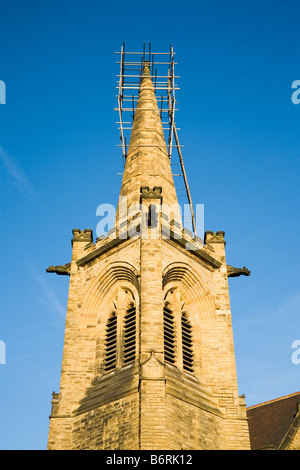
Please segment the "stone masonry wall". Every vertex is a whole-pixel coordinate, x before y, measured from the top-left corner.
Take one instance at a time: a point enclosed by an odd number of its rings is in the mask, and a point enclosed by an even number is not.
[[[81,414],[74,419],[73,438],[72,449],[77,450],[139,450],[139,395],[137,393],[128,397],[107,404],[88,412]]]

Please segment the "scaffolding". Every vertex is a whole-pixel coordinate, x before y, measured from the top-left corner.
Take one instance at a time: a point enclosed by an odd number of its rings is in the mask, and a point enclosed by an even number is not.
[[[119,71],[117,83],[118,95],[118,108],[114,108],[119,114],[119,120],[115,123],[119,125],[120,135],[120,145],[122,152],[123,164],[125,165],[128,147],[127,142],[129,142],[135,111],[136,104],[138,99],[143,69],[143,63],[147,60],[150,64],[150,71],[157,100],[160,107],[160,113],[167,146],[168,154],[172,167],[175,171],[179,169],[180,173],[173,173],[173,176],[181,177],[183,188],[176,188],[178,197],[186,197],[189,205],[192,230],[196,237],[196,228],[195,219],[190,191],[187,180],[178,133],[179,128],[176,127],[175,116],[177,101],[175,97],[175,91],[179,89],[175,80],[180,77],[175,75],[175,53],[171,44],[169,52],[152,52],[150,42],[146,53],[146,47],[144,42],[143,52],[131,52],[125,51],[125,43],[122,44],[121,51],[115,53],[119,55],[119,60],[116,62],[119,66]],[[174,147],[177,149],[177,164],[172,151]]]

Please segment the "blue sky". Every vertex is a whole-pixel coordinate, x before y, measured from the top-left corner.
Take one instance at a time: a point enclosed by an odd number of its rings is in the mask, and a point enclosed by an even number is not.
[[[177,122],[189,184],[194,204],[205,204],[205,230],[225,230],[227,243],[227,262],[236,267],[248,266],[252,276],[229,279],[239,390],[249,406],[300,390],[300,366],[292,363],[292,342],[300,339],[300,245],[299,202],[300,106],[292,103],[292,82],[300,79],[299,44],[299,21],[300,5],[298,1],[243,0],[181,1],[123,2],[48,0],[42,1],[0,0],[0,79],[6,83],[6,105],[0,105],[0,211],[2,248],[0,338],[6,344],[6,365],[0,364],[0,449],[46,449],[51,393],[59,388],[69,278],[45,273],[49,265],[64,264],[70,260],[72,228],[96,228],[99,219],[95,212],[100,203],[116,203],[121,183],[122,162],[117,125],[116,98],[117,52],[125,40],[127,50],[141,50],[144,42],[151,42],[152,50],[167,51],[172,43],[177,56],[179,81]]]

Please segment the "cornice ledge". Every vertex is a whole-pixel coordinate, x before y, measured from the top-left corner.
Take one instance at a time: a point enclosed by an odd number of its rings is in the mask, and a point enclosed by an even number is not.
[[[193,241],[184,239],[183,237],[179,237],[176,233],[170,230],[171,231],[165,232],[165,235],[170,235],[165,237],[164,236],[164,240],[171,240],[187,251],[191,254],[196,256],[208,264],[215,269],[219,269],[223,264],[217,260],[206,252],[204,249],[199,249],[195,244],[195,248],[193,250]]]
[[[87,264],[108,251],[118,246],[124,242],[128,240],[128,238],[116,238],[95,249],[95,250],[77,261],[77,266],[81,267]]]

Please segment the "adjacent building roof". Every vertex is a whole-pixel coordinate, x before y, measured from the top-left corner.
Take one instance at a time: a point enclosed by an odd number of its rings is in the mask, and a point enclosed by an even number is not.
[[[287,449],[292,441],[296,433],[300,428],[300,392],[295,393],[247,408],[251,446],[251,450],[267,449],[272,450],[280,450]]]

